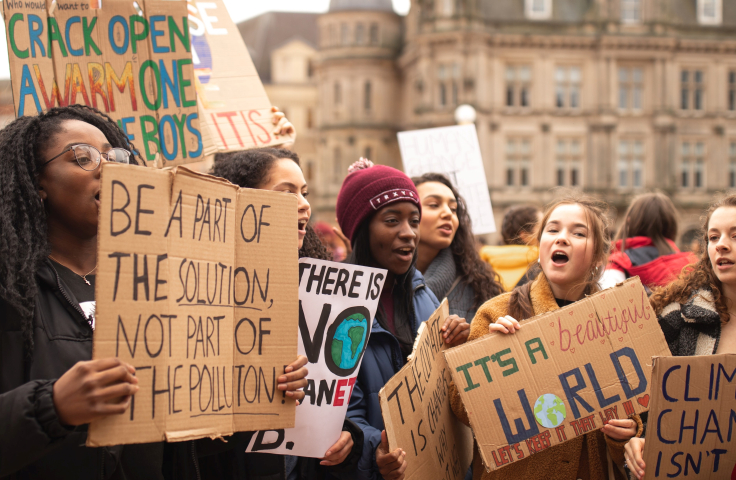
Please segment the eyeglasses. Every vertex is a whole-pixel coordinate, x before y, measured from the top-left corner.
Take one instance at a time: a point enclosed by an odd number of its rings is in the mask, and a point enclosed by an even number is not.
[[[102,156],[105,156],[106,161],[119,163],[128,164],[131,153],[125,149],[119,148],[113,148],[106,153],[102,153],[96,148],[87,144],[77,144],[64,149],[61,153],[42,164],[41,169],[49,163],[69,151],[73,151],[77,162],[82,169],[86,171],[93,171],[100,165]]]

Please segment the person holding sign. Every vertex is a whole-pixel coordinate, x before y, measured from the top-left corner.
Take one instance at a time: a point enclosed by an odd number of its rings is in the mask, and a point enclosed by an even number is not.
[[[422,205],[422,216],[420,226],[420,237],[417,253],[417,268],[424,276],[428,286],[438,298],[448,298],[450,313],[472,320],[479,306],[488,300],[502,293],[503,289],[493,268],[488,264],[482,261],[475,247],[475,241],[472,234],[472,225],[464,200],[446,176],[434,173],[427,173],[419,177],[412,178],[419,194]]]
[[[650,299],[671,352],[673,356],[695,356],[728,353],[736,353],[736,322],[729,320],[736,317],[736,195],[730,195],[711,205],[706,214],[701,233],[701,239],[706,248],[697,263],[686,267],[674,282],[663,288],[656,290]],[[644,438],[637,438],[628,442],[625,449],[626,464],[637,479],[644,478],[646,466],[643,460]]]
[[[94,448],[84,447],[88,423],[106,416],[124,414],[138,389],[134,368],[115,358],[92,360],[92,339],[95,326],[94,307],[101,161],[142,164],[125,134],[111,118],[92,108],[76,105],[52,109],[40,115],[20,117],[0,132],[0,174],[4,179],[0,200],[0,384],[0,418],[4,418],[0,442],[0,478],[141,479],[162,479],[173,464],[179,472],[195,472],[197,459],[188,443],[172,444],[167,456],[162,443]],[[306,385],[306,357],[286,367],[289,373],[278,378],[279,387],[298,400],[305,394],[295,390]]]
[[[212,173],[244,188],[263,189],[294,194],[298,199],[298,235],[299,257],[331,260],[331,256],[319,239],[316,233],[308,223],[311,216],[311,207],[307,199],[308,193],[308,186],[301,169],[298,155],[290,150],[271,148],[264,148],[217,155],[213,168]],[[286,469],[288,478],[313,478],[317,471],[323,469],[334,474],[354,469],[359,451],[353,452],[353,446],[362,444],[363,432],[349,419],[345,419],[340,439],[328,450],[318,465],[315,459],[257,453],[247,453],[245,459],[257,459],[262,466],[269,465],[275,473]]]
[[[348,407],[348,416],[358,424],[364,433],[363,451],[357,469],[349,478],[401,480],[406,468],[406,454],[399,448],[389,451],[378,395],[384,384],[401,369],[411,351],[420,324],[429,318],[439,305],[436,297],[425,285],[422,275],[415,267],[421,215],[421,205],[418,192],[412,182],[403,172],[362,159],[352,165],[338,195],[336,211],[339,227],[352,244],[352,251],[346,263],[381,268],[388,271],[370,338]],[[445,343],[456,345],[466,342],[469,329],[467,322],[453,314],[445,322],[442,328]]]
[[[536,237],[539,243],[541,272],[535,280],[487,302],[480,308],[471,325],[469,341],[494,332],[512,334],[524,326],[520,321],[573,303],[596,291],[598,281],[607,257],[609,245],[605,235],[607,223],[605,204],[583,197],[568,197],[549,205],[536,228]],[[474,479],[514,479],[539,478],[540,472],[558,479],[575,479],[582,478],[592,480],[608,478],[609,471],[607,451],[618,465],[623,465],[623,446],[631,437],[641,434],[642,426],[638,415],[627,419],[614,419],[602,428],[537,453],[529,459],[519,461],[492,473],[486,473],[476,445],[473,465]],[[469,420],[456,385],[452,383],[450,387],[450,400],[453,411],[462,422],[469,426]],[[624,478],[620,473],[614,473],[615,479]]]

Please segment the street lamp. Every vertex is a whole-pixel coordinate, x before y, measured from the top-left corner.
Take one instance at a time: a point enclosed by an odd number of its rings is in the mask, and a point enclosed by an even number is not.
[[[459,125],[473,124],[475,121],[477,116],[476,111],[474,107],[468,104],[464,104],[459,106],[455,110],[454,115],[456,123]]]

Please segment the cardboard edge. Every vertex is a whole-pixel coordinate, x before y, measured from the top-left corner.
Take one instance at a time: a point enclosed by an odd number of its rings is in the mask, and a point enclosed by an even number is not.
[[[234,432],[217,432],[217,430],[212,428],[205,428],[203,429],[195,429],[172,432],[166,432],[164,440],[167,442],[177,442],[200,439],[203,438],[209,438],[213,440],[218,439],[225,441],[224,437],[230,436]]]

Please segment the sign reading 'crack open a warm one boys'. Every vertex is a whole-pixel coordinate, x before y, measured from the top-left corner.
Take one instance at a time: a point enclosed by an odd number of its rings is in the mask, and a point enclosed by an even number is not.
[[[452,377],[465,406],[486,469],[495,470],[556,445],[599,429],[608,419],[623,418],[648,410],[652,357],[670,354],[649,300],[637,276],[617,287],[603,291],[568,306],[523,322],[523,328],[513,335],[493,334],[445,352]]]

